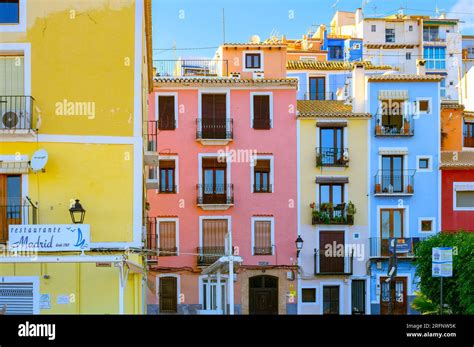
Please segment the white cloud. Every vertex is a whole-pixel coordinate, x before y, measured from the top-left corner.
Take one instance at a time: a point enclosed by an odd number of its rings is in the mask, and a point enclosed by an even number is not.
[[[474,13],[474,0],[458,0],[449,11],[448,16],[454,18],[459,18],[463,23],[460,24],[460,28],[464,34],[468,31],[474,31],[474,15],[471,13]]]

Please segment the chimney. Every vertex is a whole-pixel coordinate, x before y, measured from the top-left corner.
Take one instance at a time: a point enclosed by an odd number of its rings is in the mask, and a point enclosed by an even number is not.
[[[422,59],[418,59],[416,62],[417,70],[417,75],[424,75],[426,74],[426,70],[425,63],[426,65],[426,60]]]
[[[363,15],[362,8],[357,8],[355,12],[355,24],[357,24],[361,22],[362,22],[363,19]]]
[[[363,63],[359,62],[355,62],[353,66],[352,75],[352,111],[356,113],[365,113],[365,67]]]

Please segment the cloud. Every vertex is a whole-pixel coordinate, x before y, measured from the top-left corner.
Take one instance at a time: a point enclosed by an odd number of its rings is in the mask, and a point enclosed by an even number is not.
[[[448,12],[449,17],[458,18],[464,23],[460,23],[460,28],[463,34],[466,34],[467,31],[472,32],[474,31],[474,15],[471,13],[474,13],[474,4],[473,0],[458,0]]]

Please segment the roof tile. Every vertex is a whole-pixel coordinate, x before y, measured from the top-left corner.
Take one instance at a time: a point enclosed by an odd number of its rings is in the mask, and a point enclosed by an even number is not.
[[[322,100],[298,100],[297,103],[298,117],[327,117],[331,118],[338,117],[343,118],[354,117],[365,118],[369,118],[372,116],[367,113],[352,113],[352,105],[344,103],[344,101]]]

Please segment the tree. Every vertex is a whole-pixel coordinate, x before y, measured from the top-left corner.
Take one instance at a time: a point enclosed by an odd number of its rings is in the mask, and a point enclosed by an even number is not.
[[[416,247],[416,255],[415,264],[417,265],[416,274],[420,278],[419,289],[423,297],[436,306],[440,306],[440,278],[432,277],[432,247],[453,247],[453,277],[443,279],[443,303],[448,305],[449,311],[455,314],[474,314],[474,233],[460,231],[455,233],[440,233],[425,240],[419,242]]]

